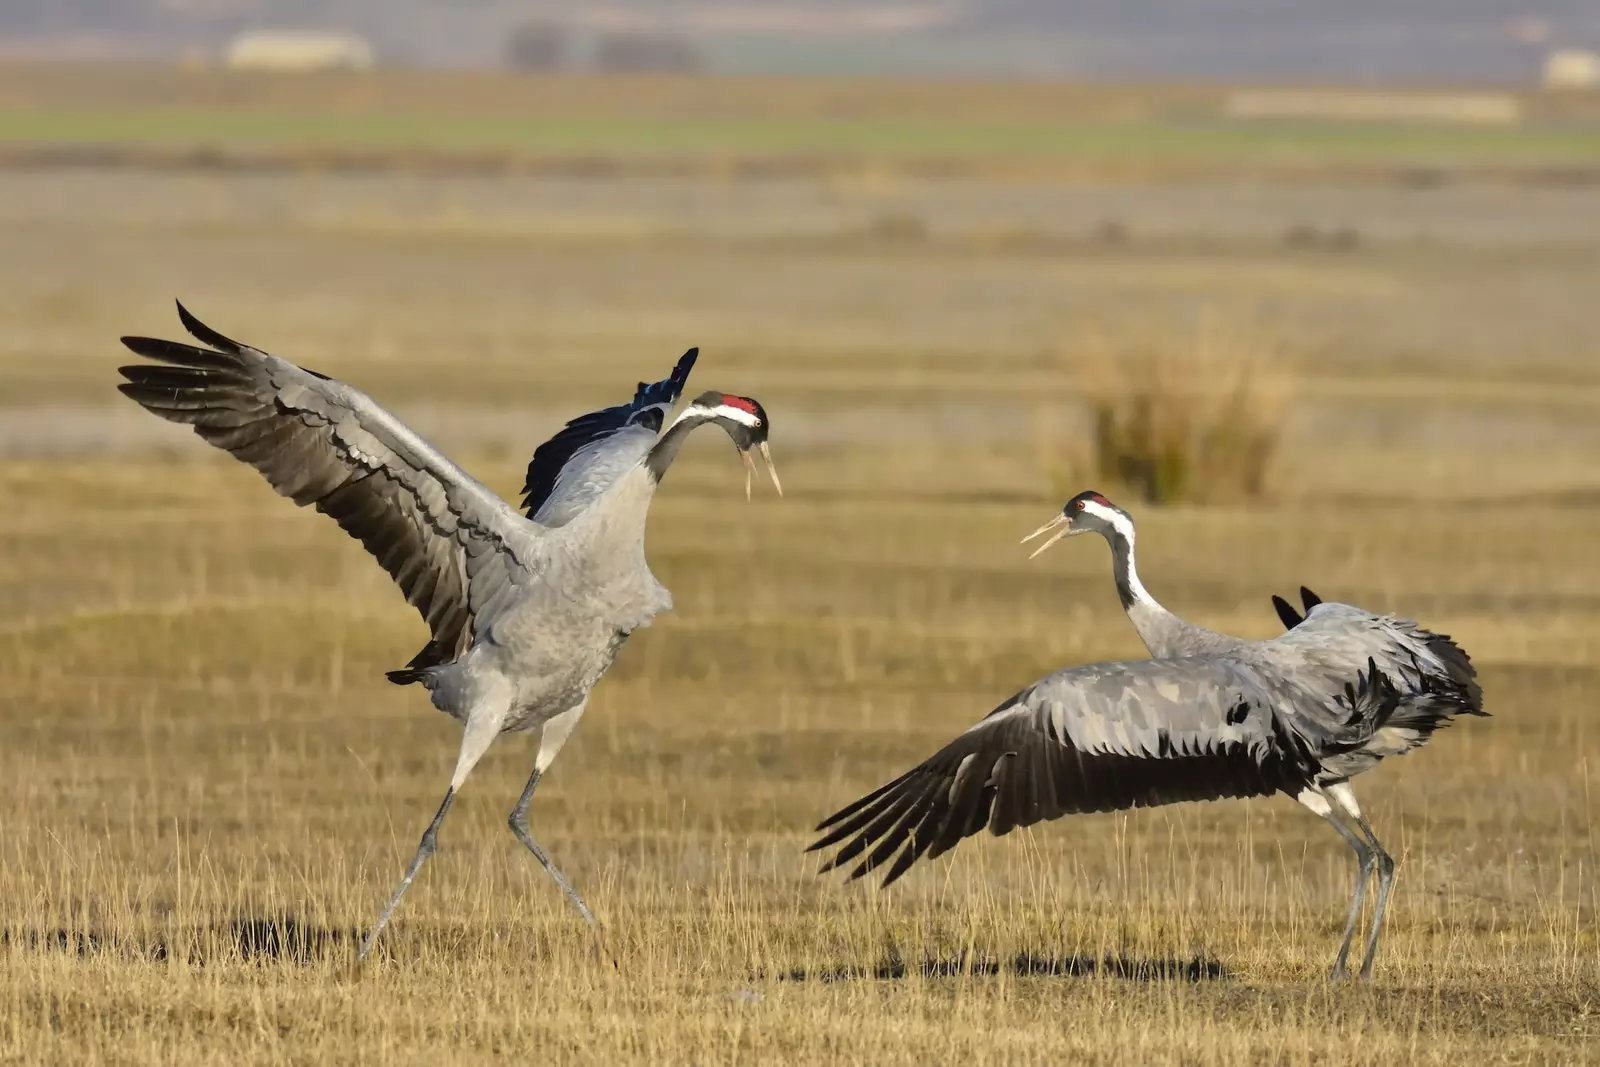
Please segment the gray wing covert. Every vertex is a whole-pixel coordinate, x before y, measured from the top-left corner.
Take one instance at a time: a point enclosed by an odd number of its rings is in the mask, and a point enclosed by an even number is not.
[[[631,423],[607,436],[589,442],[577,449],[559,470],[549,494],[530,517],[536,522],[547,527],[562,526],[569,522],[608,490],[622,474],[641,462],[658,439],[658,433],[642,423]]]
[[[657,439],[668,414],[682,392],[698,356],[698,348],[690,348],[680,357],[667,378],[654,383],[640,383],[631,401],[578,416],[536,449],[528,467],[523,490],[523,508],[528,517],[547,528],[565,525],[597,499],[626,471],[641,462]]]
[[[209,348],[143,337],[122,338],[128,349],[155,362],[122,367],[120,391],[163,419],[192,425],[197,436],[256,468],[280,494],[331,516],[381,563],[430,627],[431,641],[410,665],[417,669],[450,661],[466,650],[480,621],[492,617],[537,568],[537,528],[366,395],[341,382],[227,338],[196,320],[179,304],[184,327]]]
[[[884,879],[888,885],[920,857],[936,857],[986,826],[995,835],[1061,815],[1299,790],[1317,768],[1307,745],[1274,709],[1299,695],[1227,656],[1096,664],[1058,672],[1016,695],[922,764],[821,822],[813,851],[845,842],[827,866],[837,867],[867,853],[850,875],[857,878],[899,854]]]

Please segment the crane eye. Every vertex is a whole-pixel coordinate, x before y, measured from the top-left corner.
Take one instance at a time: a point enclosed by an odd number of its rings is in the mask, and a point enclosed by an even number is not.
[[[1080,511],[1085,510],[1085,502],[1080,500],[1081,501],[1076,502],[1076,509]]]

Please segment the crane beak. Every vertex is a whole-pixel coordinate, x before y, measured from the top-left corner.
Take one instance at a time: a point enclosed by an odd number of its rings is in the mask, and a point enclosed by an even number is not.
[[[1022,539],[1021,543],[1026,543],[1052,530],[1057,531],[1054,535],[1044,542],[1030,555],[1029,559],[1035,558],[1056,543],[1073,532],[1070,518],[1066,514],[1061,513]]]
[[[764,440],[759,443],[759,450],[765,462],[767,470],[776,491],[781,498],[783,494],[781,483],[777,474],[774,462],[772,458],[768,442]]]
[[[745,485],[747,501],[751,499],[753,480],[757,473],[757,466],[750,450],[742,450],[740,454],[746,469]],[[779,496],[783,496],[783,490],[776,471],[767,442],[763,441],[757,446],[766,465],[768,473]]]

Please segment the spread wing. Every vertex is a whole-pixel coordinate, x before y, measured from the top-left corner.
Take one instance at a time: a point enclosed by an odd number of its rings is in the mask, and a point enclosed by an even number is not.
[[[850,875],[857,878],[896,856],[883,882],[893,882],[920,857],[936,857],[986,826],[995,835],[1067,814],[1297,791],[1317,772],[1316,751],[1358,742],[1376,728],[1391,689],[1350,671],[1350,690],[1336,690],[1327,701],[1282,682],[1232,655],[1096,664],[1060,671],[1015,696],[922,764],[823,821],[813,851],[841,844],[828,869],[863,857]],[[1320,711],[1309,729],[1280,709],[1310,704]]]
[[[410,665],[416,669],[448,662],[466,651],[479,624],[486,624],[536,568],[538,531],[507,504],[365,395],[345,384],[222,336],[178,306],[184,327],[207,347],[142,337],[123,337],[125,346],[152,362],[122,367],[120,391],[165,420],[190,424],[201,438],[255,467],[280,494],[331,516],[379,561],[430,626],[432,640]]]
[[[652,384],[640,383],[632,401],[577,417],[535,451],[526,473],[522,507],[528,517],[547,527],[563,526],[606,491],[622,473],[639,463],[657,439],[667,414],[681,395],[699,352],[693,347],[681,357],[667,378]]]

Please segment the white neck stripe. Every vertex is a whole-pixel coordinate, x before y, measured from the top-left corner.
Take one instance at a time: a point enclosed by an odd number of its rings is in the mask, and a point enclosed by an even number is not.
[[[674,425],[688,418],[724,418],[750,428],[754,428],[760,425],[760,418],[752,412],[731,405],[721,404],[714,407],[707,407],[692,403],[674,421]]]
[[[1084,511],[1100,519],[1112,528],[1127,543],[1126,580],[1128,589],[1136,602],[1159,607],[1143,586],[1137,572],[1134,554],[1136,536],[1133,521],[1124,513],[1107,507],[1088,499],[1084,504]]]

